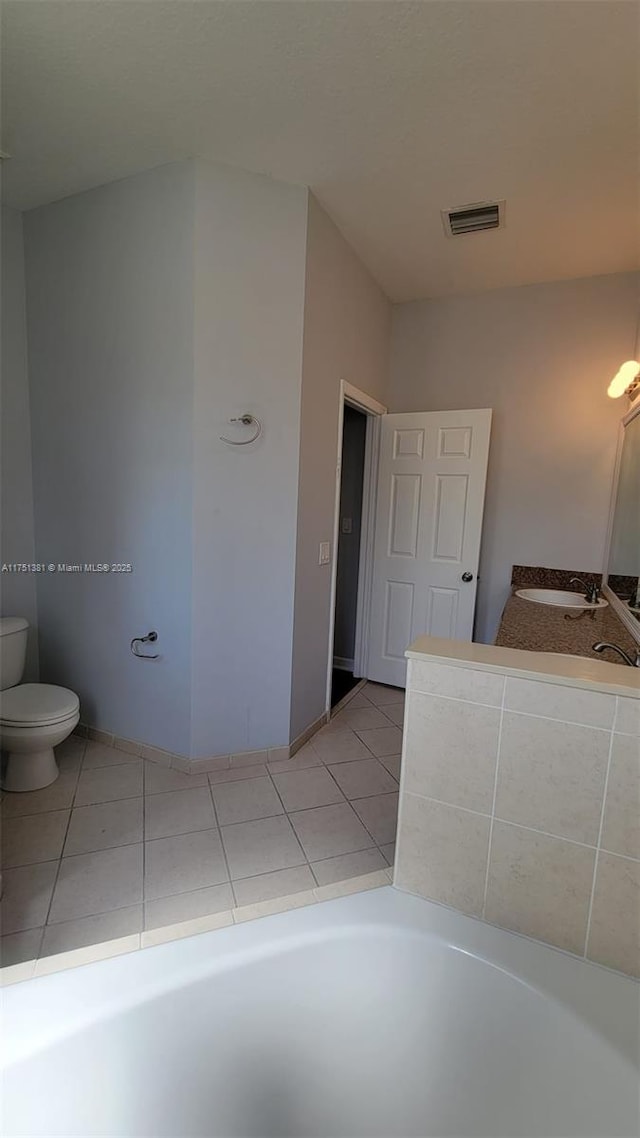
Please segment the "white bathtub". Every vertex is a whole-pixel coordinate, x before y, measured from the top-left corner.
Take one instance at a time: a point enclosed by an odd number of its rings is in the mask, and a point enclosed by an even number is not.
[[[555,1136],[630,1136],[638,1133],[638,1042],[639,988],[634,982],[531,941],[492,928],[388,887],[304,908],[15,985],[3,991],[6,1068],[3,1079],[4,1135],[89,1136],[313,1138],[440,1136]]]

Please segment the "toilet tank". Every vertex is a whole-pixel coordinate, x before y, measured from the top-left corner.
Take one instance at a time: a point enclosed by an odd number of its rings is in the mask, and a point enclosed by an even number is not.
[[[27,619],[20,617],[2,617],[0,621],[0,690],[4,690],[18,685],[22,679],[25,663],[28,631],[29,625]]]

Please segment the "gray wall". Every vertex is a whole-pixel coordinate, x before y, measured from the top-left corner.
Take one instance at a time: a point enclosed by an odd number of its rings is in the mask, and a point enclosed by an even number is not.
[[[590,571],[602,569],[618,424],[624,409],[623,402],[608,399],[605,388],[621,361],[633,353],[640,275],[629,273],[494,291],[481,294],[399,305],[394,307],[389,408],[392,412],[493,407],[494,413],[478,596],[476,639],[492,642],[509,589],[511,565],[517,563]]]
[[[1,390],[0,394],[1,452],[0,559],[4,562],[34,563],[35,555],[28,378],[27,365],[24,266],[22,216],[19,212],[3,207],[1,222]],[[36,579],[34,575],[3,573],[0,582],[2,615],[20,615],[28,619],[30,625],[25,680],[38,679]]]
[[[196,282],[194,446],[195,463],[194,510],[192,706],[194,756],[205,756],[284,746],[288,743],[291,676],[307,205],[306,189],[218,166],[198,162],[196,209]],[[228,447],[218,439],[223,433],[241,439],[247,432],[232,428],[227,420],[247,411],[261,418],[265,432],[257,443],[244,447]]]
[[[29,348],[37,558],[49,562],[132,562],[132,575],[47,575],[37,578],[42,680],[67,685],[79,693],[84,721],[172,751],[190,753],[190,731],[193,354],[193,255],[194,165],[174,164],[43,207],[25,215]],[[157,628],[162,659],[150,665],[133,659],[128,646],[131,638]]]
[[[307,244],[299,482],[291,711],[291,737],[295,738],[325,711],[331,592],[331,568],[318,565],[319,542],[333,539],[340,382],[342,378],[384,403],[387,387],[391,305],[315,198],[310,195]]]
[[[364,414],[349,406],[345,406],[343,436],[341,476],[340,511],[334,640],[334,657],[350,660],[354,659],[358,588],[364,465],[367,419]],[[342,533],[342,520],[351,518],[351,533]]]

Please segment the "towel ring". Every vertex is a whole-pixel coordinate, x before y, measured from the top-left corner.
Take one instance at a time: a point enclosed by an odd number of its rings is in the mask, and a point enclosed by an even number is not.
[[[139,644],[148,643],[155,643],[158,638],[158,633],[155,631],[151,631],[145,636],[132,639],[130,645],[131,651],[138,659],[153,660],[159,658],[159,654],[147,654],[139,652],[136,646]]]
[[[260,420],[251,414],[246,413],[239,417],[231,418],[229,423],[239,423],[245,426],[255,425],[255,431],[252,436],[243,440],[233,440],[221,435],[220,440],[229,445],[236,446],[241,446],[248,445],[256,441],[260,436],[262,432],[262,424]]]

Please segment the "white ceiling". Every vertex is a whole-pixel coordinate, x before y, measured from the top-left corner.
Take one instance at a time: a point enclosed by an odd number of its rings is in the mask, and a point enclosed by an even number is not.
[[[172,160],[198,155],[310,186],[392,300],[401,300],[633,269],[639,265],[639,154],[640,6],[630,0],[309,0],[3,0],[3,148],[14,156],[4,164],[5,201],[24,209]],[[447,240],[439,209],[490,198],[507,199],[506,229]]]

